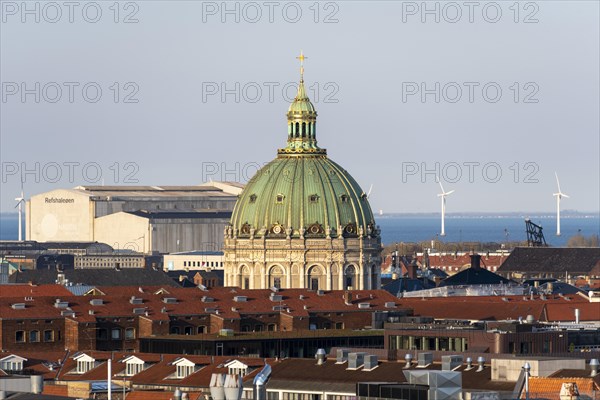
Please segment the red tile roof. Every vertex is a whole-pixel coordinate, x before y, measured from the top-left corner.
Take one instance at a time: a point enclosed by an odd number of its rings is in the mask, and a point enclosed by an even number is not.
[[[0,285],[0,298],[8,297],[15,298],[21,297],[22,302],[25,297],[34,296],[34,297],[43,296],[54,296],[58,297],[63,296],[72,296],[71,292],[61,285],[41,285],[17,284]]]
[[[217,356],[207,356],[172,354],[160,354],[90,351],[69,354],[57,378],[58,381],[93,381],[106,379],[107,373],[107,359],[112,358],[112,371],[116,380],[123,379],[122,373],[127,365],[122,361],[131,356],[138,357],[147,363],[145,369],[133,376],[124,379],[138,385],[162,387],[170,385],[184,387],[208,388],[213,373],[228,373],[224,365],[229,361],[238,360],[249,367],[249,373],[244,377],[247,379],[252,378],[264,366],[265,360],[261,358],[253,358]],[[176,366],[172,363],[180,358],[184,358],[194,363],[199,368],[195,372],[183,379],[170,377],[176,370]],[[77,363],[74,358],[81,354],[85,354],[95,359],[98,365],[86,373],[82,374],[75,373]],[[266,362],[274,362],[269,358]]]
[[[560,392],[563,383],[576,383],[580,396],[588,396],[592,399],[595,394],[594,391],[600,390],[597,384],[590,378],[559,378],[537,377],[531,377],[529,380],[529,394],[530,398],[541,398],[551,400],[560,400]],[[523,391],[521,398],[525,398],[525,392]]]
[[[126,395],[126,400],[173,400],[174,396],[174,392],[158,391],[133,391]],[[198,400],[202,399],[203,393],[201,392],[187,392],[189,400]]]
[[[61,300],[69,303],[70,309],[75,312],[76,320],[82,322],[94,322],[99,317],[121,317],[134,316],[134,309],[146,309],[148,318],[155,320],[167,320],[169,315],[204,315],[217,313],[224,318],[238,319],[241,314],[274,313],[274,306],[283,306],[283,312],[297,316],[305,316],[309,312],[343,311],[348,312],[355,311],[360,312],[386,309],[385,304],[398,301],[396,297],[383,290],[362,290],[352,291],[352,302],[345,304],[342,291],[329,291],[321,295],[305,289],[285,289],[276,294],[283,296],[281,301],[273,301],[268,297],[273,293],[269,290],[246,290],[231,288],[214,288],[204,291],[194,288],[167,288],[169,293],[157,293],[161,287],[142,288],[136,287],[100,288],[107,295],[71,296],[60,296]],[[26,302],[22,298],[0,297],[0,314],[5,318],[21,319],[30,318],[61,318],[61,309],[54,307],[56,296],[37,296]],[[14,309],[10,306],[16,303],[25,303],[25,310]],[[90,305],[91,299],[103,299],[103,305]],[[358,303],[370,303],[370,309],[358,309]],[[245,296],[248,300],[244,302],[234,301],[235,296]],[[139,299],[141,304],[132,304],[129,300],[133,297]],[[202,302],[204,296],[212,298],[212,302]],[[175,302],[166,303],[164,298],[175,298]]]
[[[415,315],[432,317],[442,319],[493,320],[518,319],[519,315],[525,319],[530,313],[536,320],[553,322],[574,320],[574,308],[580,308],[580,321],[600,321],[600,307],[597,303],[593,303],[581,296],[575,295],[562,297],[558,296],[548,296],[543,301],[538,295],[531,301],[529,297],[517,296],[490,296],[419,298],[402,298],[398,300],[399,307],[413,309]]]

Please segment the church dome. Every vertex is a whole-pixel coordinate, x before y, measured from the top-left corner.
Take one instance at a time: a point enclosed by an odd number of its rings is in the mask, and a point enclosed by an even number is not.
[[[379,233],[375,226],[374,218],[366,194],[348,172],[327,157],[326,150],[318,147],[316,137],[316,120],[317,114],[305,91],[303,76],[303,68],[301,68],[301,78],[297,94],[287,113],[288,125],[288,137],[286,147],[278,150],[278,157],[258,171],[245,187],[237,200],[231,219],[232,234],[239,237],[352,237],[363,236],[378,237]],[[301,55],[301,62],[305,58]]]

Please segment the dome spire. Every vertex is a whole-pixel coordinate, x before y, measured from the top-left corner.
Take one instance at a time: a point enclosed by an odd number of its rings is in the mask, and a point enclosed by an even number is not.
[[[300,55],[295,58],[300,60],[300,82],[303,83],[304,81],[303,77],[304,75],[304,60],[308,58],[309,57],[304,56],[302,49]]]
[[[302,50],[300,55],[296,57],[300,62],[300,80],[297,94],[289,108],[287,113],[288,125],[288,138],[286,148],[279,150],[278,154],[297,154],[301,153],[318,154],[326,154],[325,150],[318,147],[316,137],[316,121],[317,113],[313,105],[307,95],[304,83],[304,60],[308,58],[304,54]]]

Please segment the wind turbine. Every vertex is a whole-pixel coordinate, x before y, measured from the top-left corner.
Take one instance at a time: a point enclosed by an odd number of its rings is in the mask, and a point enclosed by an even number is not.
[[[454,192],[454,190],[448,191],[450,192],[445,192],[440,180],[439,181],[439,177],[437,180],[440,186],[442,193],[441,193],[436,196],[441,197],[441,231],[440,236],[445,236],[445,215],[446,197]]]
[[[569,198],[569,196],[561,192],[559,180],[556,171],[555,173],[556,180],[557,182],[558,192],[553,194],[553,196],[556,196],[557,204],[557,230],[556,235],[559,236],[561,235],[560,226],[560,201],[562,197]]]
[[[21,180],[21,190],[20,197],[15,198],[15,201],[17,201],[17,205],[14,207],[17,208],[18,206],[18,241],[22,241],[22,208],[25,201],[23,187],[23,183]]]

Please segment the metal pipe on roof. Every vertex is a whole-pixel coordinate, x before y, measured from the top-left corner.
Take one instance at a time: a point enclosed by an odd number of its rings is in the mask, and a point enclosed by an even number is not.
[[[109,357],[107,364],[107,398],[108,400],[112,400],[112,382],[111,378],[112,374],[112,361]]]

